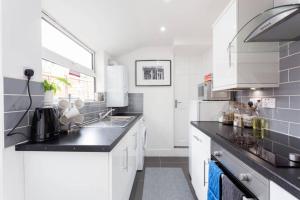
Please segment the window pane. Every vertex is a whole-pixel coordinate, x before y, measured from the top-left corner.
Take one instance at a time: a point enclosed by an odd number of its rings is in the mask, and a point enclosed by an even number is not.
[[[75,98],[79,98],[85,101],[94,100],[94,86],[95,88],[94,81],[94,77],[91,77],[77,72],[71,71],[67,68],[61,66],[45,60],[42,60],[42,72],[43,78],[44,80],[48,80],[51,82],[55,82],[60,86],[60,90],[58,90],[55,96],[59,98],[67,98],[69,93],[70,94]],[[58,78],[59,77],[63,77],[67,79],[71,84],[71,87],[63,84],[59,82],[56,78]]]
[[[90,69],[92,69],[92,54],[88,51],[75,42],[63,33],[50,24],[46,21],[42,19],[42,46],[74,62],[84,66]]]

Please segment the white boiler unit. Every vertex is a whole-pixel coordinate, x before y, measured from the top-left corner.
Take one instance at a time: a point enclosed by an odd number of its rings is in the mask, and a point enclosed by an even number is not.
[[[123,107],[128,106],[128,71],[127,67],[120,65],[114,65],[112,66],[107,66],[107,76],[106,80],[107,98],[107,107]]]

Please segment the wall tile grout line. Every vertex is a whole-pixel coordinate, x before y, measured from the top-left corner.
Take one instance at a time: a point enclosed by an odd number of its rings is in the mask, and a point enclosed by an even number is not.
[[[273,109],[265,108],[261,109],[261,114],[269,123],[268,129],[277,132],[294,137],[300,138],[300,42],[289,42],[285,43],[280,43],[280,56],[279,58],[280,66],[278,74],[280,78],[279,88],[270,88],[262,89],[258,92],[254,92],[249,90],[245,90],[241,92],[237,92],[236,97],[238,101],[246,103],[250,98],[276,98],[276,107]]]
[[[24,112],[27,107],[28,96],[26,88],[26,80],[9,78],[4,77],[3,82],[5,90],[3,95],[4,97],[4,112],[3,110],[4,117],[4,121],[9,119],[7,118],[12,116],[10,115],[17,116],[21,113]],[[32,82],[32,91],[33,103],[32,108],[29,113],[26,117],[24,122],[25,126],[20,126],[15,129],[21,131],[28,136],[30,134],[31,120],[30,122],[35,107],[40,107],[44,105],[42,104],[43,98],[43,91],[40,82]],[[106,110],[106,102],[94,102],[85,102],[84,109],[80,112],[84,115],[86,119],[90,119],[98,117],[98,113]],[[143,93],[134,93],[136,94],[129,93],[129,104],[128,108],[132,111],[139,113],[143,112]],[[21,137],[17,135],[8,137],[5,133],[4,138],[5,147],[13,146],[18,143],[26,141],[26,139]],[[3,131],[6,133],[12,129],[8,128]],[[12,123],[8,122],[9,126],[12,126]],[[13,101],[10,101],[9,97],[13,99]],[[26,102],[22,100],[26,98]]]

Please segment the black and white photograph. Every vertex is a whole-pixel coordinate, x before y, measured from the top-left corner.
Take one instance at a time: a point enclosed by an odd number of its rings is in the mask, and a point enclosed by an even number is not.
[[[137,60],[136,63],[136,86],[170,86],[171,84],[171,61],[169,60]]]

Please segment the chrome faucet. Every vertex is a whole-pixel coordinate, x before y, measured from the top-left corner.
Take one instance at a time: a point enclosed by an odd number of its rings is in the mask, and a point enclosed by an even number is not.
[[[112,108],[111,108],[106,112],[100,112],[99,115],[99,119],[102,120],[104,119],[113,112],[116,110]]]

